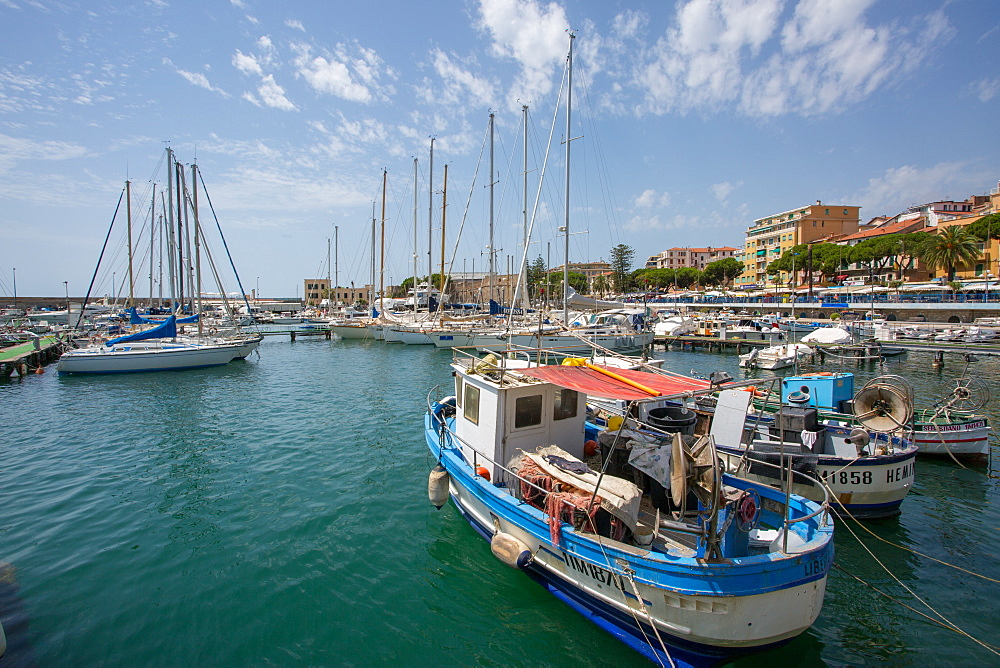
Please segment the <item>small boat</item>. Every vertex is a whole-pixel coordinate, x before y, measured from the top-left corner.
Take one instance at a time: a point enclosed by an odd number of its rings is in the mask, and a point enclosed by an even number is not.
[[[989,451],[989,437],[991,426],[988,417],[978,412],[989,402],[990,394],[988,386],[979,379],[964,375],[955,380],[951,392],[931,407],[914,410],[910,428],[912,432],[911,440],[920,454],[942,455],[976,459],[985,457]],[[857,409],[853,401],[855,395],[854,374],[845,372],[825,373],[785,377],[781,382],[782,397],[786,402],[791,395],[808,396],[805,404],[819,409],[821,420],[848,424],[857,419]]]
[[[787,479],[780,464],[790,462],[794,472],[790,486],[791,492],[816,500],[831,496],[835,499],[834,510],[863,520],[898,515],[903,500],[913,485],[917,447],[903,437],[898,423],[905,425],[912,407],[911,399],[888,384],[868,385],[854,400],[866,408],[867,417],[847,416],[845,420],[822,419],[819,410],[807,403],[813,396],[802,388],[789,394],[792,404],[772,405],[750,411],[751,393],[723,389],[719,394],[712,421],[718,449],[731,473],[782,487]],[[740,425],[719,433],[715,426],[721,416],[722,424]]]
[[[749,352],[739,356],[739,366],[744,368],[774,370],[794,366],[798,360],[813,353],[813,349],[807,345],[800,343],[789,343],[760,349],[754,349]]]
[[[425,419],[425,439],[438,464],[430,474],[428,489],[432,504],[440,508],[450,500],[504,564],[523,571],[568,605],[646,657],[663,665],[707,664],[790,640],[808,628],[820,614],[828,571],[833,559],[832,522],[827,506],[723,471],[712,436],[691,437],[643,424],[627,436],[621,427],[600,429],[586,423],[585,394],[623,401],[675,398],[716,390],[708,381],[621,369],[603,370],[595,365],[506,369],[503,358],[482,359],[458,349],[452,353],[456,395],[431,401]]]
[[[800,343],[829,344],[842,344],[849,343],[852,339],[852,335],[850,331],[843,326],[832,326],[828,327],[821,327],[807,334],[800,339]]]

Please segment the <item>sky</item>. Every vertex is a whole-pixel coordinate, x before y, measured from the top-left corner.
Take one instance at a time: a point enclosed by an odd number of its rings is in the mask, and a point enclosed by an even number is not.
[[[373,207],[381,230],[382,172],[387,170],[384,282],[394,285],[413,273],[414,235],[419,276],[440,262],[443,197],[446,255],[453,273],[485,270],[492,246],[498,272],[521,261],[523,247],[523,105],[528,107],[528,208],[533,224],[527,255],[559,266],[564,258],[566,167],[565,74],[570,30],[574,31],[569,186],[569,261],[609,260],[611,247],[624,243],[636,250],[636,268],[650,255],[675,246],[741,246],[752,220],[815,202],[861,206],[862,221],[919,203],[989,193],[1000,180],[997,120],[1000,116],[1000,6],[993,0],[656,0],[651,2],[494,0],[267,2],[261,0],[141,1],[0,0],[0,302],[13,293],[42,296],[85,294],[126,179],[131,180],[136,239],[148,235],[149,191],[164,185],[163,150],[169,145],[185,165],[197,162],[245,289],[269,297],[301,297],[302,280],[335,273],[341,285],[370,283]],[[120,292],[123,270],[124,215],[112,227],[113,258],[104,263],[93,294]],[[489,179],[489,113],[494,113],[493,179]],[[414,222],[414,157],[417,161],[417,214]],[[491,180],[493,197],[493,243],[489,232]],[[337,246],[328,270],[328,238]],[[428,154],[434,137],[433,175]]]

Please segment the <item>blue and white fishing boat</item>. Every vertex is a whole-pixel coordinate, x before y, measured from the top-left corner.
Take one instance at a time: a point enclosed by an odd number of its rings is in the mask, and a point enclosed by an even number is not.
[[[833,552],[833,523],[828,506],[724,473],[711,436],[687,437],[644,426],[642,436],[606,429],[602,432],[586,424],[586,396],[633,401],[717,391],[706,381],[621,369],[608,371],[589,366],[550,366],[510,369],[498,357],[479,358],[466,351],[454,351],[455,395],[430,402],[425,419],[426,442],[439,464],[430,474],[429,497],[439,509],[449,499],[503,563],[522,570],[562,601],[643,655],[664,665],[700,665],[785,642],[806,630],[820,613]],[[626,439],[641,456],[622,462]]]

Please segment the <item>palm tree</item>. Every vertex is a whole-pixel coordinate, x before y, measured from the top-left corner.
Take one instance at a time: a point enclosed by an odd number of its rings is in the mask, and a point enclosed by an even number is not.
[[[592,282],[592,290],[599,295],[603,297],[606,294],[610,287],[610,283],[608,277],[605,275],[597,275]]]
[[[948,281],[954,281],[957,265],[971,265],[980,255],[978,238],[968,232],[965,228],[956,225],[944,228],[932,239],[928,242],[920,258],[932,269],[939,267],[948,271]]]

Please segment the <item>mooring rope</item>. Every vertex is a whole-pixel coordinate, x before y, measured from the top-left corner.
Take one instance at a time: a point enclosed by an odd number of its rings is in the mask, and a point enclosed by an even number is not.
[[[912,596],[919,601],[942,620],[951,629],[975,642],[994,654],[1000,657],[1000,652],[988,644],[976,638],[959,627],[918,595],[881,562],[868,546],[864,544],[848,523],[842,523],[875,562],[894,580]],[[860,525],[861,524],[840,501],[826,483],[822,483],[837,501],[844,513]],[[892,545],[894,544],[877,536],[876,537]],[[951,565],[936,559],[932,559],[946,565]],[[865,527],[868,532],[875,535],[871,530]],[[991,580],[993,579],[984,576],[978,576]],[[915,550],[909,550],[918,554]],[[977,575],[968,571],[964,571],[972,574]]]

